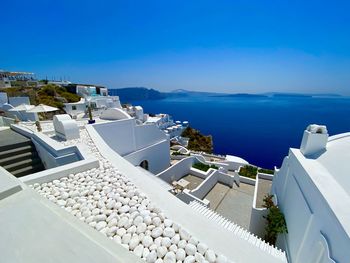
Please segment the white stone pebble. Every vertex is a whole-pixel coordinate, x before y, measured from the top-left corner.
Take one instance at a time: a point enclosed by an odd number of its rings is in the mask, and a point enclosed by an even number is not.
[[[140,241],[139,237],[137,235],[133,235],[135,236],[132,236],[130,241],[129,243],[129,247],[132,251],[133,250],[135,249],[138,244],[139,246]]]
[[[164,263],[176,263],[176,256],[174,252],[172,251],[168,252],[167,252],[164,258]]]
[[[146,260],[146,262],[149,263],[154,263],[157,259],[157,253],[156,251],[152,251],[147,255]]]
[[[167,248],[171,246],[171,241],[169,237],[164,237],[163,239],[162,237],[161,245],[167,247]]]
[[[152,245],[153,244],[153,240],[151,236],[144,236],[143,241],[142,239],[142,244],[146,247],[148,247]]]
[[[195,261],[195,257],[193,256],[187,256],[184,261],[184,263],[194,263]]]
[[[176,259],[182,261],[185,259],[186,255],[186,253],[184,249],[183,248],[179,248],[176,252]]]
[[[203,243],[199,243],[197,246],[197,248],[198,252],[202,254],[203,255],[204,255],[208,248],[208,247],[207,245]]]
[[[97,231],[99,231],[106,227],[107,225],[108,224],[104,221],[101,221],[97,223],[95,227]]]
[[[193,244],[188,243],[185,247],[185,252],[186,250],[187,255],[195,255],[195,254],[197,251],[196,245],[195,247]]]
[[[175,232],[173,228],[169,227],[166,227],[163,232],[163,235],[167,237],[172,238],[174,235],[175,237]]]
[[[158,227],[157,227],[153,229],[152,232],[152,237],[155,238],[156,238],[162,235],[163,232],[162,228]]]
[[[167,248],[164,246],[161,246],[157,247],[157,255],[159,258],[163,258],[167,252]]]
[[[209,249],[208,249],[205,254],[205,258],[208,262],[212,263],[215,262],[216,258],[216,256],[213,250]]]
[[[79,130],[82,136],[78,139],[59,142],[64,145],[75,145],[79,143],[85,143],[91,152],[100,162],[100,167],[75,174],[70,174],[65,177],[41,184],[37,183],[31,186],[42,195],[66,210],[115,242],[121,245],[149,263],[191,263],[195,262],[204,263],[225,263],[230,261],[223,255],[218,256],[205,244],[200,242],[186,230],[170,219],[153,203],[125,176],[121,174],[105,159],[100,154],[85,128]]]
[[[142,257],[143,252],[144,248],[145,247],[141,244],[140,244],[138,245],[137,245],[133,251],[138,257]]]

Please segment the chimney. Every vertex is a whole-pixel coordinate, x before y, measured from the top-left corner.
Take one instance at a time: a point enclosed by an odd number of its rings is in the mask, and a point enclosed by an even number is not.
[[[326,150],[326,146],[328,141],[328,134],[327,127],[322,125],[319,125],[313,124],[308,126],[306,130],[304,132],[300,148],[300,150],[306,158],[307,157],[313,155],[322,151]]]

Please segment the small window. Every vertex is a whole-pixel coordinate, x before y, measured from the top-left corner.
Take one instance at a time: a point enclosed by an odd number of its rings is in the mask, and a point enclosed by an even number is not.
[[[72,110],[76,110],[77,109],[76,106],[72,106]]]

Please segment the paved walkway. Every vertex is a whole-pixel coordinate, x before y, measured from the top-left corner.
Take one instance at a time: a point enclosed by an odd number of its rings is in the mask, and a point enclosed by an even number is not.
[[[263,207],[262,205],[264,204],[263,200],[266,195],[270,193],[271,188],[272,184],[272,182],[271,180],[267,180],[265,179],[259,178],[258,182],[258,190],[257,194],[256,207],[259,208]]]
[[[214,210],[223,216],[230,220],[247,229],[249,228],[250,219],[254,193],[254,186],[242,183],[241,183],[239,188],[235,184],[232,189],[222,183],[217,183],[205,198],[210,201],[210,208]]]
[[[193,175],[189,174],[187,175],[186,176],[181,179],[183,179],[189,182],[190,184],[186,187],[187,189],[192,190],[194,189],[204,181],[203,179]]]

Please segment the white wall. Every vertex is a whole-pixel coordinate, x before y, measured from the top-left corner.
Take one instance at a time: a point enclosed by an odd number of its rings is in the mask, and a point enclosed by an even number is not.
[[[170,167],[157,175],[160,178],[165,181],[169,183],[172,183],[172,181],[177,181],[181,179],[183,177],[190,173],[191,169],[192,166],[195,161],[196,158],[192,156],[183,159]]]
[[[0,106],[1,108],[3,104],[8,103],[8,97],[6,92],[0,92]]]
[[[214,171],[195,189],[193,189],[190,193],[196,197],[200,199],[203,199],[208,193],[215,185],[218,181],[218,173]]]
[[[63,146],[49,137],[42,133],[37,132],[33,132],[30,130],[20,126],[16,125],[11,125],[11,128],[17,132],[31,139],[45,168],[48,169],[71,163],[87,158],[76,146]]]
[[[168,137],[154,125],[136,125],[135,119],[126,119],[117,121],[95,124],[94,127],[101,137],[108,142],[110,147],[119,154],[123,156],[135,165],[139,165],[143,160],[147,160],[149,164],[149,170],[153,173],[158,173],[170,166],[170,155],[169,146],[170,148]]]
[[[25,104],[29,105],[30,103],[29,97],[8,97],[9,103],[10,104],[15,107],[21,105],[21,104]]]
[[[11,124],[14,124],[14,119],[0,116],[0,126],[6,126],[10,127]]]
[[[296,157],[295,152],[291,150],[288,158],[285,158],[281,168],[274,177],[273,184],[273,192],[277,195],[278,205],[284,214],[286,221],[288,230],[288,234],[284,235],[277,240],[285,249],[291,262],[332,262],[328,254],[337,262],[348,262],[350,255],[350,238],[346,233],[321,193],[320,193],[304,168]],[[321,177],[323,171],[318,171]]]
[[[128,155],[125,155],[124,158],[136,166],[140,165],[142,161],[148,161],[148,169],[151,173],[156,174],[166,169],[170,166],[169,143],[168,141],[162,141],[158,143],[144,148],[143,148]]]
[[[79,104],[81,103],[77,104],[63,104],[65,105],[64,110],[65,110],[67,114],[69,114],[73,116],[83,113],[85,113],[86,109],[86,104],[84,103]],[[73,107],[73,105],[76,109],[74,111]]]
[[[259,183],[260,178],[273,181],[273,175],[261,173],[257,173],[256,181],[255,186],[254,193],[254,197],[252,206],[252,210],[249,227],[249,231],[257,235],[262,238],[263,238],[265,234],[266,220],[264,217],[267,215],[267,210],[266,208],[258,207],[256,206]]]

